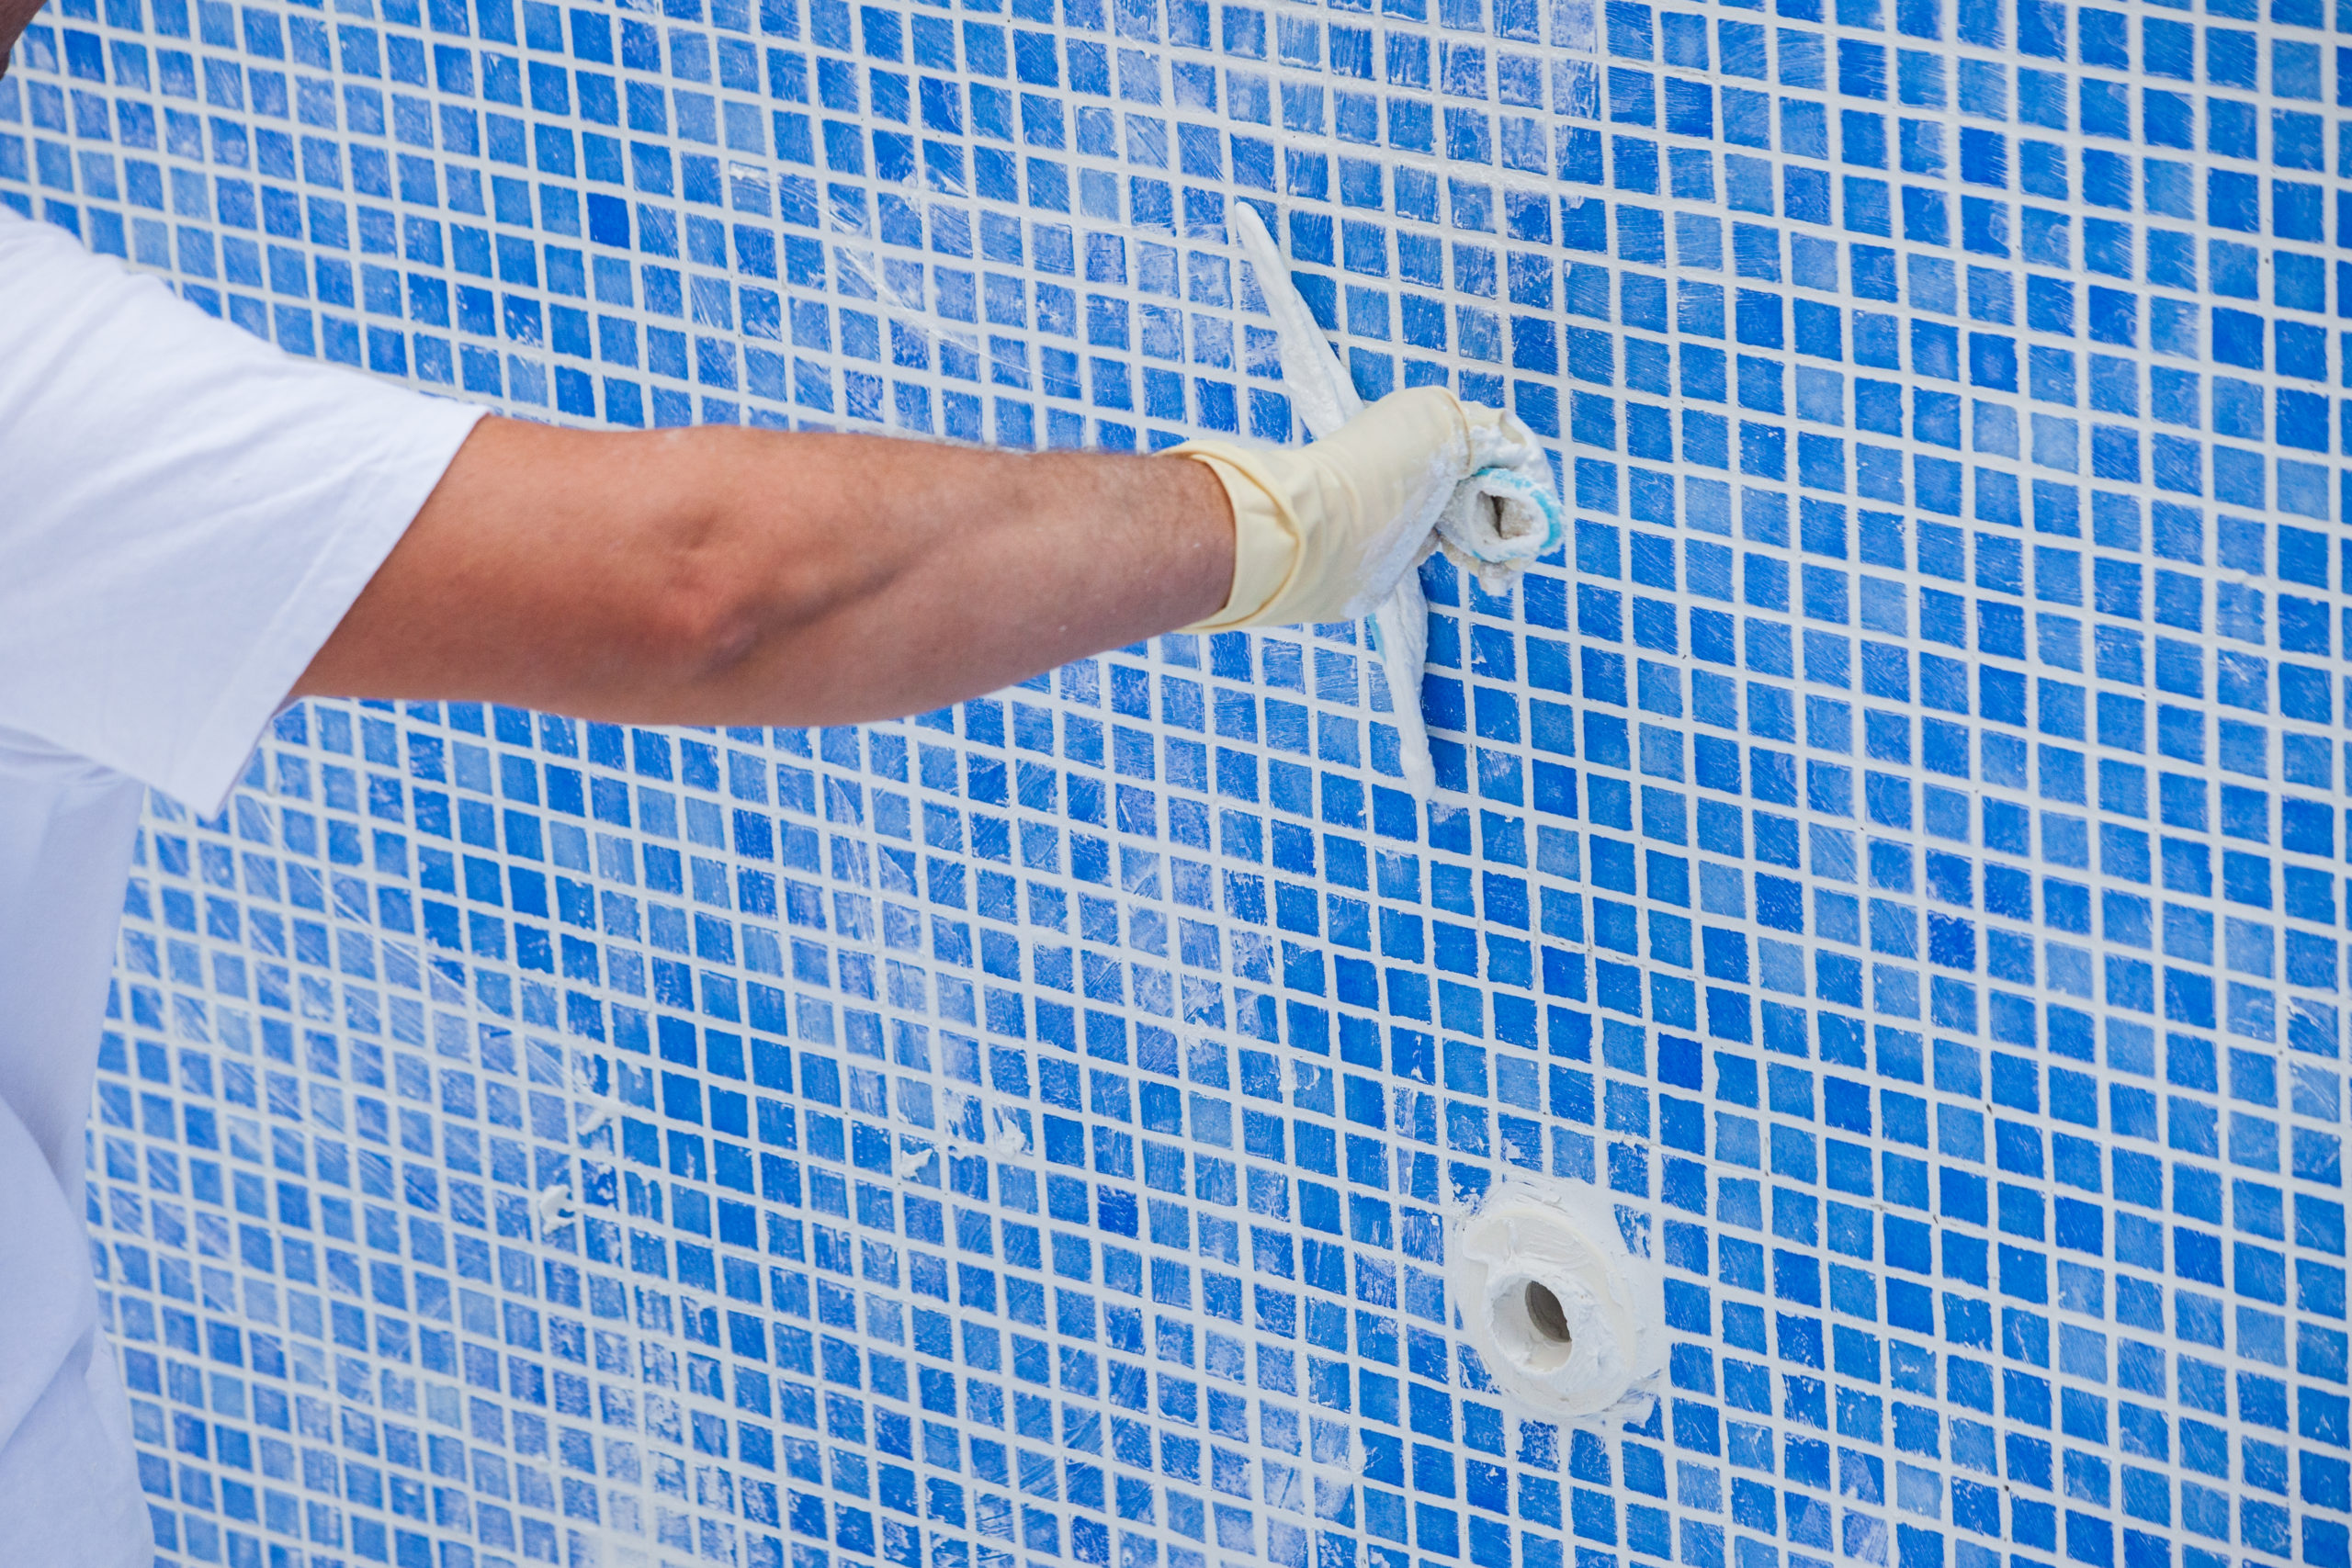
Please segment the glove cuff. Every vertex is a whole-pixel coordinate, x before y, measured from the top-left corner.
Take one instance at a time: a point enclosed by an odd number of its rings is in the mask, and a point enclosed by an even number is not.
[[[1278,484],[1256,455],[1233,444],[1193,440],[1168,449],[1163,455],[1198,461],[1215,472],[1227,493],[1234,520],[1234,566],[1231,590],[1223,606],[1211,617],[1181,629],[1204,634],[1262,622],[1264,613],[1282,594],[1297,570],[1301,547],[1301,529]]]

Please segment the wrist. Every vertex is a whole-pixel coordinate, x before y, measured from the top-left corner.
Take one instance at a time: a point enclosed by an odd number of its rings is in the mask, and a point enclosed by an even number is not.
[[[1213,632],[1254,623],[1274,603],[1295,572],[1300,550],[1298,525],[1279,496],[1278,487],[1253,453],[1218,442],[1192,442],[1170,449],[1168,455],[1188,460],[1212,479],[1227,523],[1217,558],[1227,565],[1222,593],[1203,616],[1184,626],[1190,632]]]

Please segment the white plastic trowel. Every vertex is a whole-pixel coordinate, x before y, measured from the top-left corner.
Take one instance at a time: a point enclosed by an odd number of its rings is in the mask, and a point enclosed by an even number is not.
[[[1238,199],[1230,208],[1240,249],[1252,268],[1274,324],[1284,387],[1308,433],[1318,439],[1331,434],[1363,407],[1362,400],[1292,280],[1282,255],[1254,207]],[[1400,762],[1405,779],[1419,795],[1434,789],[1434,774],[1421,705],[1421,682],[1428,640],[1428,607],[1416,568],[1408,570],[1373,617],[1374,643],[1385,678],[1398,734]]]
[[[1232,207],[1234,231],[1272,318],[1285,388],[1311,436],[1326,437],[1363,408],[1363,400],[1295,286],[1283,257],[1254,207],[1238,200]],[[1564,525],[1557,499],[1521,473],[1500,468],[1482,469],[1460,485],[1435,527],[1453,557],[1476,570],[1495,592],[1506,592],[1510,574],[1560,545]],[[1373,649],[1378,656],[1399,737],[1400,764],[1408,786],[1424,796],[1435,788],[1434,773],[1421,705],[1421,682],[1428,644],[1429,611],[1417,570],[1408,569],[1371,619]]]

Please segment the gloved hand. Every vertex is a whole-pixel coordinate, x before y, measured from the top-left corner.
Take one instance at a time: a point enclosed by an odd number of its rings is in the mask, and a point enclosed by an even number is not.
[[[1429,553],[1437,524],[1474,476],[1463,507],[1497,509],[1468,528],[1456,514],[1447,533],[1523,543],[1481,570],[1507,575],[1557,543],[1560,525],[1548,465],[1531,433],[1506,412],[1462,401],[1445,388],[1422,388],[1396,392],[1367,407],[1331,435],[1305,447],[1270,448],[1225,440],[1194,440],[1170,449],[1169,455],[1205,463],[1227,490],[1236,522],[1234,583],[1224,607],[1193,632],[1341,621],[1370,614],[1386,598],[1401,575]]]

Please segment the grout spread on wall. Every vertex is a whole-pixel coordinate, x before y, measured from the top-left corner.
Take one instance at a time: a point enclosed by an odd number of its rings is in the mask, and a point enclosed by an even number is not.
[[[90,1144],[92,1251],[130,1387],[160,1561],[174,1564],[831,1563],[1762,1568],[2344,1564],[2351,1554],[2341,1145],[2352,546],[2343,529],[2342,70],[2319,4],[1672,3],[928,4],[58,0],[0,78],[0,195],[288,350],[534,417],[626,427],[714,421],[1153,450],[1198,434],[1301,437],[1272,320],[1235,272],[1238,202],[1261,215],[1361,397],[1437,381],[1522,418],[1557,457],[1566,542],[1506,596],[1427,564],[1430,789],[1408,790],[1397,716],[1354,626],[1139,643],[949,711],[858,730],[640,731],[463,704],[305,704],[281,718],[223,816],[153,803],[130,888]],[[1448,1222],[1537,1178],[1646,1220],[1661,1367],[1654,1406],[1603,1423],[1532,1413],[1476,1350]],[[1528,1348],[1579,1340],[1565,1279],[1516,1297]]]

